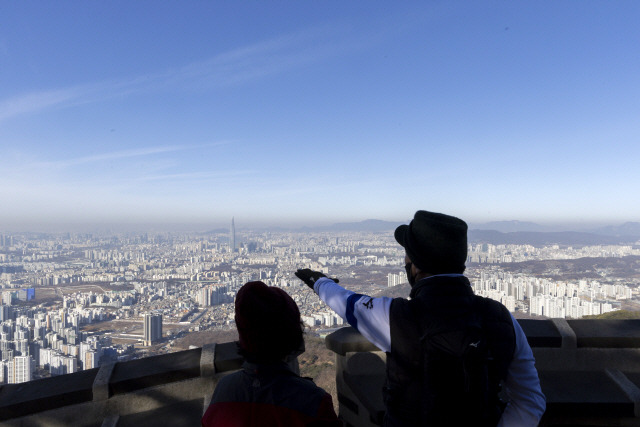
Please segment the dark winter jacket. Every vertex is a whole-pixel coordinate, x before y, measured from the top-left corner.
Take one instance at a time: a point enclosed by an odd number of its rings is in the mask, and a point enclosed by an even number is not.
[[[443,276],[420,281],[413,287],[410,300],[399,298],[392,300],[390,307],[391,350],[387,355],[387,383],[385,389],[385,401],[387,408],[385,426],[395,426],[496,425],[502,413],[498,398],[499,382],[505,378],[514,353],[515,337],[512,319],[507,309],[498,302],[474,295],[467,278],[463,276],[449,277]],[[469,362],[460,362],[468,359],[455,356],[442,356],[442,348],[459,355],[471,347],[483,347],[483,356],[476,357],[483,362],[471,362],[480,368],[464,368]],[[482,388],[481,392],[476,391],[465,394],[458,392],[471,386]],[[472,333],[464,331],[473,331],[474,340],[468,340]],[[483,397],[469,399],[468,395]],[[473,379],[467,373],[473,373]]]
[[[284,363],[259,365],[245,362],[242,370],[222,378],[217,385],[210,405],[202,419],[202,427],[300,427],[304,426],[333,427],[343,426],[334,412],[331,396],[313,383],[310,379],[302,378],[296,374]]]

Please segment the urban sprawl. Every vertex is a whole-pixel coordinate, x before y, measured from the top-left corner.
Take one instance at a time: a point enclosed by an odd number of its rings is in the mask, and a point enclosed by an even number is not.
[[[390,232],[242,232],[237,235],[233,223],[230,231],[193,234],[167,233],[124,234],[118,235],[19,233],[0,233],[0,384],[25,382],[37,378],[95,368],[101,364],[175,350],[174,343],[180,338],[199,331],[232,329],[234,325],[233,303],[236,292],[246,282],[256,280],[285,289],[299,305],[303,320],[311,332],[343,325],[341,320],[292,274],[298,268],[307,267],[323,271],[353,291],[383,296],[401,284],[408,288],[404,266],[404,253]],[[576,318],[618,310],[623,302],[638,299],[638,280],[609,276],[606,271],[600,272],[600,277],[561,281],[506,271],[500,266],[523,261],[577,259],[586,257],[613,258],[640,254],[634,246],[588,246],[584,247],[513,245],[469,244],[467,275],[476,293],[500,301],[513,313],[535,316]]]

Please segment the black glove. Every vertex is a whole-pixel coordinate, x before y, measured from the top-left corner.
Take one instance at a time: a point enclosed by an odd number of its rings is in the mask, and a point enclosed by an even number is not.
[[[298,269],[294,274],[308,286],[313,290],[315,282],[322,277],[327,277],[326,275],[320,272],[309,269]],[[330,279],[337,283],[340,280],[333,278]]]

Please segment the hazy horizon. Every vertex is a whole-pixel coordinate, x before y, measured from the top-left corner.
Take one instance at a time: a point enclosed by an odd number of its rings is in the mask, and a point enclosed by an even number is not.
[[[17,224],[0,223],[0,233],[64,233],[68,232],[77,233],[119,233],[154,232],[201,233],[219,230],[223,233],[230,229],[231,217],[227,222],[217,221],[197,223],[177,222],[139,223],[127,222],[89,222],[67,223]],[[257,230],[281,230],[301,231],[318,228],[329,227],[339,224],[357,224],[371,220],[388,222],[392,224],[407,224],[412,218],[391,220],[372,218],[338,221],[307,221],[274,223],[254,221],[246,222],[239,217],[235,217],[235,224],[237,232]],[[509,223],[532,224],[539,227],[544,231],[570,231],[589,232],[599,228],[611,226],[617,227],[627,223],[640,224],[638,221],[615,222],[545,222],[510,220],[478,221],[469,221],[465,219],[470,229],[484,229],[493,223],[502,223],[503,227]]]

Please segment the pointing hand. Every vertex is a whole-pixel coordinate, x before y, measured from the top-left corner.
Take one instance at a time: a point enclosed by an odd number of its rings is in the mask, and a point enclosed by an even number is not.
[[[320,272],[309,269],[300,269],[295,272],[295,275],[313,290],[315,282],[322,277],[327,277],[326,275]],[[333,278],[330,279],[337,283],[340,280]]]

